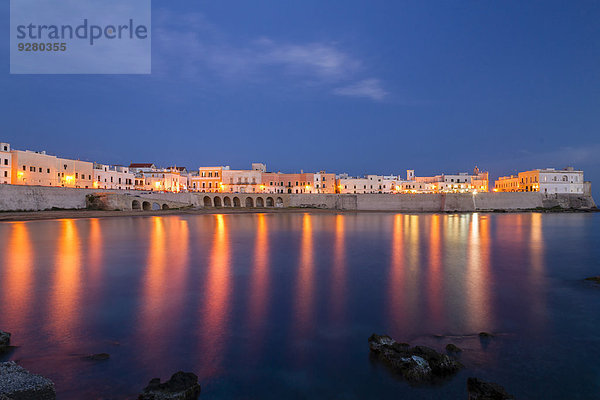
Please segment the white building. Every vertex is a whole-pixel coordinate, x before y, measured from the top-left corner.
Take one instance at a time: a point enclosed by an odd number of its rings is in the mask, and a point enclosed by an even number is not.
[[[378,175],[367,175],[363,178],[359,177],[350,177],[346,174],[342,174],[338,176],[338,189],[339,193],[346,194],[382,193],[394,193],[398,191],[401,183],[397,176],[393,175],[386,176]]]
[[[84,161],[59,158],[55,156],[49,155],[44,151],[40,152],[29,151],[11,150],[12,160],[12,184],[25,185],[48,186],[54,186],[78,188],[92,188],[93,182],[93,163]]]
[[[579,170],[575,170],[571,166],[561,170],[557,170],[553,168],[548,168],[522,172],[518,173],[519,185],[519,191],[537,191],[548,194],[567,193],[583,194],[585,184],[583,171]]]
[[[12,156],[10,147],[10,143],[0,143],[0,184],[10,184],[12,177],[12,170],[11,172],[12,164]]]
[[[117,166],[112,166],[95,163],[94,166],[94,180],[93,187],[101,189],[112,189],[131,190],[135,189],[134,182],[135,178],[135,174],[129,171],[129,167]]]

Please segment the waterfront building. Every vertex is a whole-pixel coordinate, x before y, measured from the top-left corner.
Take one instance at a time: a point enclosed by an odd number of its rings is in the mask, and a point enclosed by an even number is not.
[[[494,188],[494,192],[516,192],[520,191],[519,178],[518,176],[511,175],[507,176],[499,177],[495,182]]]
[[[12,181],[12,156],[10,147],[10,143],[0,143],[0,184],[10,184]]]
[[[495,186],[494,190],[498,192],[512,192],[516,191],[523,192],[541,192],[546,194],[569,193],[583,194],[585,190],[585,184],[583,171],[569,167],[561,170],[557,170],[553,168],[537,169],[518,173],[518,176],[502,177],[495,181]]]
[[[259,193],[261,190],[263,172],[259,170],[230,170],[222,170],[222,192],[237,193]]]
[[[337,192],[336,187],[336,177],[334,173],[327,173],[323,170],[313,174],[314,176],[313,186],[314,188],[314,193],[327,193],[331,194]]]
[[[59,158],[55,156],[49,155],[44,151],[40,152],[31,151],[11,150],[12,160],[12,183],[19,185],[54,186],[78,188],[91,188],[93,184],[93,163],[84,161]]]
[[[337,178],[338,193],[347,194],[376,193],[396,193],[401,189],[402,181],[398,175],[389,175],[385,176],[381,175],[367,175],[364,177],[351,177],[346,174],[340,174]]]
[[[419,177],[414,174],[414,170],[407,170],[407,181],[431,185],[423,185],[425,192],[452,193],[488,192],[489,188],[489,173],[480,171],[476,166],[472,174],[467,173],[451,174],[443,174],[427,177]],[[423,190],[421,188],[413,190]],[[408,188],[413,185],[407,185]]]
[[[229,170],[229,166],[222,166],[218,167],[200,167],[198,171],[192,172],[189,177],[189,191],[215,193],[222,191],[222,176],[224,170]]]
[[[94,173],[93,182],[93,187],[101,189],[111,189],[130,190],[135,189],[135,174],[131,172],[128,167],[120,166],[112,166],[96,163],[94,163],[93,175]]]
[[[317,182],[316,177],[314,173],[305,173],[302,171],[299,173],[283,173],[279,172],[275,173],[271,172],[262,174],[262,184],[260,188],[261,192],[266,193],[287,193],[292,194],[313,193],[317,193],[317,183],[319,183],[319,190],[323,190],[322,186],[323,182],[320,180]],[[335,190],[335,177],[331,184],[333,190]],[[327,184],[327,177],[325,177],[325,184]],[[319,176],[319,180],[323,178],[322,176]]]

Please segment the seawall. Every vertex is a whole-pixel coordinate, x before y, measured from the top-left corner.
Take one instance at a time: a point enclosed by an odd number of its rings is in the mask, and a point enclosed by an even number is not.
[[[83,209],[88,208],[114,210],[144,209],[197,207],[201,208],[218,207],[243,207],[311,208],[354,211],[452,212],[499,211],[512,211],[542,209],[585,210],[594,209],[596,206],[591,194],[559,194],[545,195],[538,192],[458,194],[353,194],[340,195],[336,194],[294,194],[164,193],[133,191],[114,191],[91,189],[78,189],[9,185],[0,185],[0,211],[36,211],[52,209]]]

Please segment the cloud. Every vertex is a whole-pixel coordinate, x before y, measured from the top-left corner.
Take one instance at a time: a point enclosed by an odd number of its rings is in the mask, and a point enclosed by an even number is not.
[[[262,84],[275,81],[279,84],[295,87],[301,86],[320,89],[330,93],[334,87],[358,80],[357,84],[333,90],[335,94],[362,97],[381,101],[387,93],[381,87],[379,80],[375,79],[360,80],[365,68],[364,63],[342,48],[338,43],[327,41],[315,41],[303,43],[292,43],[265,37],[248,40],[242,39],[232,39],[201,15],[191,14],[179,19],[173,12],[161,10],[153,29],[153,74],[166,78],[172,77],[183,78],[207,84],[231,84],[235,85]]]
[[[341,87],[334,89],[333,93],[341,96],[358,97],[369,98],[373,100],[380,101],[384,99],[388,94],[382,87],[381,82],[377,79],[372,78],[360,81],[347,86]]]

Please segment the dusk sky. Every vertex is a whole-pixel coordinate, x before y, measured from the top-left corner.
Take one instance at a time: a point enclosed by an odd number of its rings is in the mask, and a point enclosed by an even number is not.
[[[107,163],[153,162],[160,166],[178,165],[193,169],[200,166],[229,165],[233,168],[248,168],[251,162],[266,162],[269,170],[286,172],[323,170],[361,175],[368,173],[405,175],[405,169],[415,169],[418,175],[470,171],[476,165],[490,172],[492,178],[520,170],[571,165],[585,171],[586,180],[593,180],[597,196],[600,179],[600,1],[475,1],[467,2],[343,1],[306,0],[293,2],[267,1],[153,1],[152,75],[9,75],[9,30],[1,41],[3,62],[0,76],[2,137],[17,149],[45,150],[57,155]],[[0,25],[9,26],[9,1],[0,7]]]

